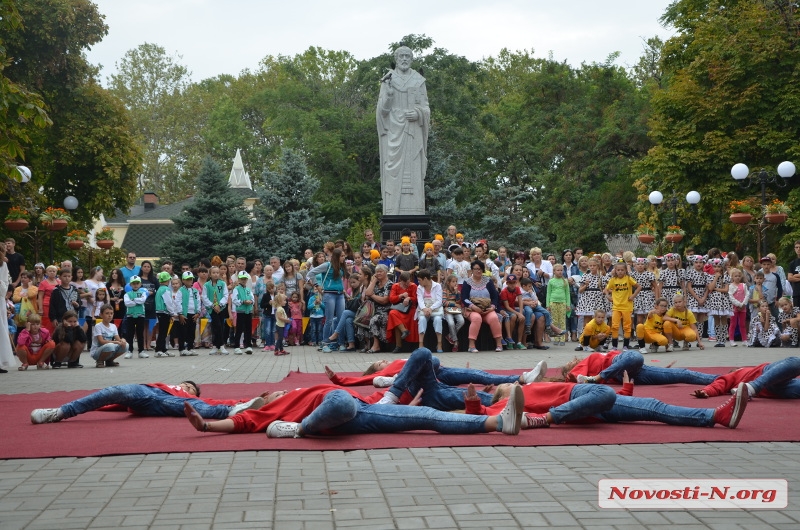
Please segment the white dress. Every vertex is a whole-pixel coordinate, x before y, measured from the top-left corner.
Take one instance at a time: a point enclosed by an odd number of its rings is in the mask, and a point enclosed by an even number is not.
[[[8,330],[8,316],[5,302],[10,280],[6,262],[0,262],[0,302],[0,340],[0,368],[7,370],[16,368],[17,364],[13,352]]]

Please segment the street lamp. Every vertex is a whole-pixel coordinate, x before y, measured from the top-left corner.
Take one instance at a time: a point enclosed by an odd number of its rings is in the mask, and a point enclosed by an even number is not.
[[[672,210],[672,224],[677,226],[677,206],[679,201],[676,193],[674,190],[672,196],[669,200],[669,204]],[[700,202],[701,196],[699,192],[695,191],[690,191],[686,196],[686,201],[693,209]],[[664,198],[662,192],[658,191],[654,191],[649,194],[648,201],[654,206],[658,207],[662,202]]]
[[[739,184],[742,189],[747,189],[756,181],[760,184],[761,192],[761,204],[762,216],[758,221],[758,233],[761,234],[761,229],[763,224],[763,213],[767,205],[766,192],[766,187],[768,183],[780,188],[788,186],[788,179],[794,176],[796,172],[795,164],[789,161],[784,161],[778,165],[776,173],[763,168],[758,169],[751,172],[747,165],[740,163],[735,164],[731,169],[731,175]],[[762,256],[767,254],[767,244],[766,233],[764,230],[763,237],[760,237],[762,244]]]

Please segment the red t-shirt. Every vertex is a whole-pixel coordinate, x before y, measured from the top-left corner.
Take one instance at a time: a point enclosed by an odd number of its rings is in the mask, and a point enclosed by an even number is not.
[[[505,310],[505,306],[501,303],[504,301],[507,301],[509,306],[512,310],[518,310],[516,301],[518,296],[521,295],[521,290],[518,286],[514,291],[509,291],[506,286],[500,293],[501,308]]]
[[[744,367],[724,375],[719,376],[710,384],[703,389],[708,396],[715,396],[727,394],[741,382],[750,382],[762,375],[764,368],[770,363],[764,363],[760,365],[751,367]],[[759,397],[773,398],[777,396],[764,389],[757,393]]]

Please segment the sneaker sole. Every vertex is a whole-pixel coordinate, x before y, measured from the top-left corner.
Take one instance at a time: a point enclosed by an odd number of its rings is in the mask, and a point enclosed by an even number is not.
[[[524,411],[524,394],[521,386],[515,384],[512,388],[512,394],[508,399],[513,401],[516,420],[513,432],[505,434],[509,434],[518,435],[521,429],[522,418]]]
[[[737,427],[742,417],[747,405],[749,394],[747,387],[744,383],[740,383],[737,388],[737,393],[735,399],[735,404],[730,423],[729,422],[728,428],[734,429]]]

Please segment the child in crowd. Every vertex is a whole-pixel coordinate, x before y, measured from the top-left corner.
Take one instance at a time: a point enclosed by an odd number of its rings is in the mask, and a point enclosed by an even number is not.
[[[458,351],[458,332],[463,326],[465,322],[463,315],[457,276],[451,273],[446,279],[443,290],[443,295],[444,317],[448,326],[448,333],[446,339],[452,344],[452,351]]]
[[[596,311],[602,309],[605,315],[605,307],[604,298],[602,292],[605,285],[603,275],[599,272],[600,262],[593,257],[588,260],[589,271],[583,275],[579,288],[579,298],[576,310],[576,315],[583,318],[585,326],[595,317]]]
[[[17,370],[22,371],[27,370],[30,364],[35,364],[38,369],[45,369],[49,368],[47,362],[55,347],[55,343],[51,339],[49,331],[41,327],[41,318],[38,314],[34,313],[27,318],[27,328],[21,330],[17,340],[16,354],[22,364]]]
[[[765,276],[763,271],[758,270],[754,276],[754,283],[749,290],[749,305],[751,312],[751,321],[755,318],[760,302],[765,299],[765,289],[764,284]]]
[[[227,355],[228,351],[225,348],[225,319],[227,319],[227,305],[229,296],[226,283],[220,279],[220,268],[215,266],[210,269],[210,279],[205,283],[202,294],[202,300],[207,312],[210,316],[211,320],[212,336],[212,343],[214,348],[209,355]]]
[[[145,329],[147,326],[147,321],[145,317],[145,306],[148,296],[148,292],[141,288],[142,283],[141,279],[137,274],[130,278],[129,284],[132,290],[125,292],[123,297],[124,303],[127,309],[126,315],[127,323],[126,327],[127,333],[127,342],[128,350],[125,355],[126,360],[132,358],[134,335],[138,344],[138,354],[139,358],[148,358],[149,356],[145,351]]]
[[[115,310],[112,305],[106,304],[101,309],[101,315],[102,321],[98,323],[94,326],[92,338],[92,345],[90,353],[91,357],[95,360],[97,368],[112,367],[120,365],[114,360],[128,351],[128,345],[126,341],[120,338],[117,327],[113,322]]]
[[[735,345],[735,333],[738,327],[742,342],[748,343],[746,317],[750,293],[746,285],[743,281],[743,274],[741,270],[737,268],[733,268],[730,272],[731,281],[728,287],[728,295],[732,308],[733,313],[728,334],[731,347]]]
[[[633,258],[634,270],[630,276],[642,287],[634,301],[634,310],[637,325],[644,323],[648,315],[653,309],[655,305],[657,282],[653,273],[645,268],[650,261],[646,258]]]
[[[302,344],[302,332],[303,306],[301,302],[301,298],[298,292],[293,292],[288,305],[289,307],[289,313],[291,320],[291,326],[288,335],[288,346],[294,346]]]
[[[265,287],[265,291],[260,300],[262,335],[264,342],[264,346],[263,351],[275,351],[275,309],[272,304],[273,298],[276,292],[275,284],[271,280],[266,282]]]
[[[550,336],[562,336],[566,334],[565,330],[560,329],[553,323],[551,313],[540,304],[537,293],[534,288],[533,280],[529,277],[523,277],[520,281],[522,292],[519,297],[522,312],[525,316],[525,335],[530,335],[534,318],[545,317],[545,332]]]
[[[16,321],[19,326],[25,326],[31,316],[35,314],[38,316],[38,288],[31,284],[31,274],[26,271],[22,271],[19,275],[20,285],[16,287],[13,293],[12,299],[15,304],[20,304],[20,309],[16,316]],[[41,319],[39,321],[41,325]]]
[[[198,354],[194,350],[195,337],[197,325],[199,320],[202,306],[199,292],[194,286],[194,275],[190,270],[182,273],[182,285],[180,289],[181,298],[180,331],[178,348],[180,356],[195,356]]]
[[[611,328],[612,344],[614,348],[618,348],[618,333],[621,320],[623,328],[623,347],[628,350],[631,333],[632,322],[631,315],[633,311],[633,301],[642,288],[627,274],[627,264],[622,260],[618,260],[614,266],[613,273],[606,286],[604,292],[611,304],[612,310]]]
[[[552,314],[552,325],[561,330],[566,329],[567,317],[567,312],[571,302],[570,287],[568,282],[564,275],[564,269],[562,264],[556,263],[553,267],[553,277],[549,280],[547,288],[546,304],[547,310]],[[565,333],[557,336],[553,339],[554,345],[563,345],[565,342]]]
[[[275,309],[276,328],[275,337],[275,346],[274,355],[279,356],[290,354],[284,348],[284,329],[288,324],[290,325],[292,321],[287,315],[284,306],[286,303],[286,298],[285,294],[279,292],[272,300],[272,304]]]
[[[170,285],[171,281],[170,273],[163,271],[156,275],[160,285],[156,293],[156,313],[158,321],[159,331],[156,342],[155,353],[155,357],[165,357],[174,356],[167,351],[167,338],[169,334],[170,326],[172,319],[171,311],[172,301],[172,297]]]
[[[782,330],[781,335],[781,340],[784,346],[789,347],[798,347],[798,325],[800,325],[800,308],[793,306],[792,298],[788,296],[783,296],[778,300],[779,314],[778,321],[779,325]]]
[[[252,317],[254,306],[254,296],[252,291],[247,287],[247,283],[251,276],[245,271],[238,272],[238,283],[231,293],[232,305],[236,313],[236,330],[234,340],[234,355],[242,355],[243,351],[240,347],[242,336],[244,337],[245,353],[249,355],[253,354],[252,345]]]
[[[698,336],[702,338],[704,325],[707,319],[707,312],[706,301],[709,294],[707,287],[713,280],[712,276],[704,271],[705,257],[698,255],[688,257],[692,264],[692,268],[687,271],[685,277],[686,290],[688,294],[687,303],[687,307],[694,313],[697,320]],[[709,336],[713,335],[713,331],[709,330]]]
[[[610,327],[606,321],[606,312],[602,309],[596,309],[592,319],[585,323],[583,331],[579,338],[580,345],[575,348],[575,351],[583,351],[590,352],[596,350],[603,351],[603,346],[610,334]]]
[[[418,270],[427,270],[431,273],[431,278],[438,283],[441,282],[441,264],[434,252],[434,247],[432,243],[425,243],[424,248],[424,255],[419,259]]]
[[[507,338],[505,344],[509,350],[515,349],[526,349],[525,316],[522,310],[522,304],[516,300],[522,293],[518,284],[518,280],[515,275],[511,274],[506,277],[506,285],[500,292],[499,298],[502,310],[505,314],[501,317],[505,325],[505,331]],[[515,344],[514,336],[517,339]]]
[[[729,336],[728,318],[733,315],[733,308],[728,291],[729,291],[730,277],[725,268],[723,260],[719,258],[710,259],[713,271],[712,281],[709,283],[708,288],[709,293],[706,305],[709,313],[715,317],[715,332],[716,342],[715,347],[725,347],[725,338]],[[730,341],[730,346],[736,346],[735,341]]]
[[[70,310],[63,314],[61,322],[56,328],[53,334],[53,339],[55,343],[51,365],[53,369],[61,368],[63,362],[67,361],[67,368],[83,368],[79,361],[79,358],[85,347],[87,342],[87,335],[79,325],[76,311]]]
[[[470,273],[470,262],[464,259],[464,251],[462,247],[458,246],[453,246],[450,251],[452,257],[447,264],[447,276],[454,274],[457,278],[458,288],[460,292],[463,283]]]
[[[75,311],[77,316],[78,307],[80,307],[78,290],[71,284],[72,274],[71,269],[63,269],[58,272],[60,283],[53,291],[51,295],[49,310],[49,318],[52,323],[57,326],[64,319],[64,314],[70,311]]]
[[[776,322],[771,314],[769,304],[765,299],[761,299],[759,303],[758,310],[751,320],[748,343],[749,347],[779,347],[781,344],[780,331]]]
[[[681,263],[679,254],[673,253],[665,254],[666,269],[660,271],[659,280],[661,293],[661,297],[671,301],[677,292],[684,290],[685,273],[684,269],[680,267]]]
[[[664,332],[670,344],[674,341],[684,340],[682,350],[686,351],[690,349],[690,343],[696,339],[697,345],[703,351],[702,337],[699,335],[694,314],[686,307],[686,301],[684,296],[679,290],[673,297],[673,306],[667,311],[667,316],[676,320],[676,324]]]
[[[645,323],[636,325],[636,333],[641,353],[644,354],[649,353],[645,346],[650,343],[649,352],[656,353],[660,346],[664,346],[667,352],[672,352],[672,341],[667,338],[666,334],[670,334],[674,323],[676,326],[679,321],[677,318],[667,316],[668,307],[668,303],[666,299],[661,298],[655,301],[654,309],[648,313]]]
[[[313,285],[313,291],[309,299],[307,306],[309,313],[310,341],[309,346],[322,345],[323,336],[323,320],[325,313],[325,305],[323,299],[323,287],[320,281]]]
[[[411,242],[409,237],[405,236],[401,238],[401,253],[395,257],[395,267],[394,271],[398,279],[401,272],[409,272],[411,276],[412,281],[414,281],[416,273],[419,268],[419,258],[411,251]]]

